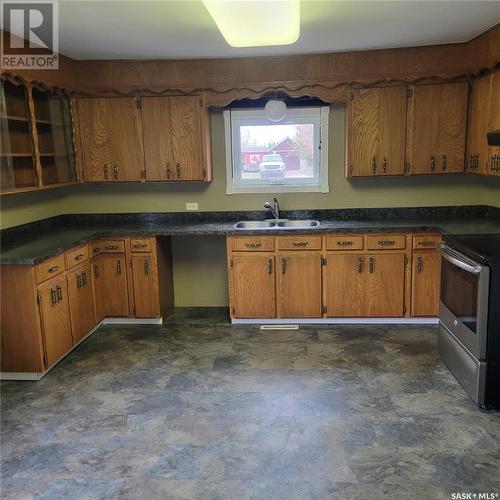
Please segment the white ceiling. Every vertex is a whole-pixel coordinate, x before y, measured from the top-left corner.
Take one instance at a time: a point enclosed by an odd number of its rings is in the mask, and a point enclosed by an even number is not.
[[[200,0],[171,1],[63,0],[59,3],[60,53],[76,59],[115,59],[196,58],[294,54],[424,45],[466,41],[500,22],[500,1],[373,1],[301,0],[301,36],[295,44],[288,46],[236,49],[228,46]]]

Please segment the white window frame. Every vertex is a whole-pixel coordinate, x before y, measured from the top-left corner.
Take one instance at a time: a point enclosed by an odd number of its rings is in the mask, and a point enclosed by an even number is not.
[[[301,185],[277,184],[242,186],[234,183],[234,159],[238,156],[239,150],[233,151],[233,120],[239,121],[245,119],[252,119],[256,125],[265,125],[272,124],[265,118],[263,109],[227,109],[223,111],[225,131],[226,188],[226,194],[253,193],[279,193],[312,192],[329,193],[328,174],[328,154],[329,120],[330,106],[319,106],[312,108],[289,108],[287,116],[280,124],[292,123],[301,117],[310,115],[312,109],[319,109],[319,118],[314,125],[319,125],[319,132],[315,146],[320,150],[317,156],[319,163],[318,183],[312,184],[306,182]]]

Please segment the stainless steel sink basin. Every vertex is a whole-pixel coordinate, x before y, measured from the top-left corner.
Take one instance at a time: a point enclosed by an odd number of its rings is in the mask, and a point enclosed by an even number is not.
[[[241,221],[237,223],[233,226],[237,229],[248,229],[252,230],[259,229],[269,229],[276,228],[276,222],[272,221]]]
[[[299,229],[304,228],[309,228],[318,227],[320,224],[320,222],[316,220],[287,220],[289,221],[285,221],[279,222],[277,223],[278,228],[295,228]]]
[[[246,230],[255,230],[278,229],[304,229],[318,227],[321,223],[316,220],[279,220],[278,222],[267,220],[263,221],[239,221],[233,226],[237,229]]]

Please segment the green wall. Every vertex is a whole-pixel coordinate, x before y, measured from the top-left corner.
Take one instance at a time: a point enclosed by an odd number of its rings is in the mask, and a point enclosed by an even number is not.
[[[270,195],[249,194],[225,195],[225,161],[224,132],[222,112],[217,111],[212,114],[213,181],[208,184],[136,184],[84,185],[36,193],[13,195],[2,198],[1,227],[5,228],[63,213],[116,212],[185,211],[185,202],[199,202],[199,211],[224,210],[260,210]],[[500,179],[449,175],[346,180],[344,176],[345,139],[345,105],[336,105],[330,116],[329,173],[330,193],[314,193],[279,194],[282,209],[344,208],[486,204],[500,207]],[[224,238],[206,238],[185,237],[174,239],[174,264],[175,296],[177,305],[222,305],[227,303],[225,251]]]

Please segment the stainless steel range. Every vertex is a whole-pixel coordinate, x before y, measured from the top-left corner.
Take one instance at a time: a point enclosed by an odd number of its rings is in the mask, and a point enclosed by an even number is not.
[[[464,235],[462,236],[444,236],[444,243],[440,245],[442,260],[439,347],[442,359],[477,405],[484,407],[500,407],[500,235]]]

